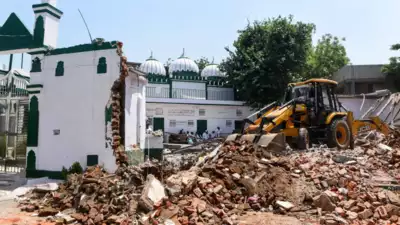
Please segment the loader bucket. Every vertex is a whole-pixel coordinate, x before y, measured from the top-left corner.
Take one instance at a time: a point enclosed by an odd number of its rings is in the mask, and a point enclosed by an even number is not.
[[[243,134],[245,135],[239,134],[233,134],[229,135],[225,140],[225,144],[227,142],[238,140],[239,141],[246,141],[251,143],[255,143],[254,142],[259,135],[255,134]]]
[[[263,148],[264,149],[274,151],[282,151],[286,149],[286,145],[285,136],[283,133],[270,133],[268,134],[261,135],[255,134],[247,134],[243,135],[239,134],[232,134],[227,137],[225,141],[226,142],[234,141],[236,140],[243,141],[247,141],[256,145]]]
[[[239,134],[231,134],[230,136],[229,134],[225,140],[225,142],[234,141],[241,135]]]
[[[285,135],[282,133],[271,133],[267,134],[261,135],[256,145],[263,148],[264,149],[274,151],[282,151],[286,149],[286,142]]]

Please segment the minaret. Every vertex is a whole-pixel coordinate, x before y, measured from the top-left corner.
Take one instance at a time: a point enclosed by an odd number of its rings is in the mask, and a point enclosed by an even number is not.
[[[63,14],[63,12],[56,8],[57,0],[41,0],[41,4],[36,4],[32,6],[35,14],[34,36],[34,40],[36,47],[41,47],[44,45],[53,48],[57,47],[58,32],[59,26],[59,22]]]

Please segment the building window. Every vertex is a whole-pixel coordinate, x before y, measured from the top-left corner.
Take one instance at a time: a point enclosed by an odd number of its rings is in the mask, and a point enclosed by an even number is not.
[[[38,16],[35,23],[33,39],[34,39],[34,44],[35,42],[36,47],[42,47],[44,42],[44,35],[45,31],[44,26],[44,19],[42,16]]]
[[[226,120],[226,127],[232,127],[232,120]]]
[[[98,74],[102,74],[107,73],[107,68],[106,59],[105,57],[101,57],[100,59],[99,57],[99,61],[97,67],[97,72]]]
[[[169,122],[169,126],[172,127],[176,127],[176,120],[170,120]]]
[[[205,109],[199,109],[199,116],[205,116]]]
[[[155,114],[158,115],[163,115],[163,109],[161,108],[156,108],[155,110]]]
[[[30,101],[28,119],[28,127],[27,142],[27,146],[33,147],[37,147],[38,146],[39,126],[39,104],[37,96],[33,96]]]
[[[57,64],[55,76],[63,76],[64,74],[64,63],[63,61],[59,61]]]
[[[31,71],[29,72],[39,72],[43,71],[41,69],[41,60],[37,57],[36,57],[32,60]]]
[[[238,117],[242,117],[243,115],[242,110],[241,109],[237,109],[236,112],[236,116]]]
[[[189,127],[193,127],[194,125],[194,120],[188,120],[188,125]]]

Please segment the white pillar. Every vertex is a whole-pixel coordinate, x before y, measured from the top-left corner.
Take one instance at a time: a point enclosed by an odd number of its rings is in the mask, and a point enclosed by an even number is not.
[[[143,149],[145,148],[146,134],[146,102],[145,95],[146,91],[145,86],[144,84],[140,84],[141,90],[140,96],[141,94],[140,101],[140,110],[139,108],[140,113],[139,117],[140,123],[139,135],[140,139],[140,148]]]
[[[134,86],[136,85],[132,85],[132,79],[130,76],[126,78],[125,107],[125,141],[124,145],[126,150],[130,150],[132,149],[132,145],[136,145],[138,143],[137,140],[137,123],[138,125],[137,116],[137,112],[138,100],[136,94],[135,96],[135,91]]]

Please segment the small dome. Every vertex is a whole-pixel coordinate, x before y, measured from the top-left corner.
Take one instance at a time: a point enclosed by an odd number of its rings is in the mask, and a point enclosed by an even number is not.
[[[202,70],[201,75],[203,77],[224,77],[225,75],[219,68],[217,64],[213,64],[208,65]]]
[[[147,74],[159,75],[166,76],[166,72],[165,68],[163,64],[157,60],[153,58],[153,54],[151,52],[151,56],[145,62],[140,65],[139,70]]]
[[[185,56],[185,53],[183,49],[183,52],[181,56],[177,59],[172,62],[169,68],[169,70],[171,73],[182,72],[190,72],[199,73],[199,69],[197,64],[191,59]]]

